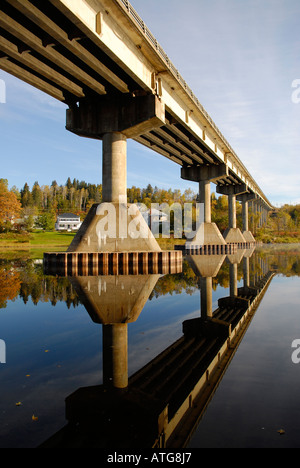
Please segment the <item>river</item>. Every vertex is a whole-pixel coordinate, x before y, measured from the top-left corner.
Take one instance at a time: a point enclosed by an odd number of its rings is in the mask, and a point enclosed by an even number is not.
[[[175,447],[180,448],[298,448],[300,444],[300,366],[299,362],[300,328],[300,245],[258,247],[253,251],[243,251],[235,258],[220,256],[184,256],[181,272],[168,274],[119,276],[62,277],[44,272],[42,263],[23,255],[7,258],[0,254],[0,392],[0,448],[64,447],[123,448]]]

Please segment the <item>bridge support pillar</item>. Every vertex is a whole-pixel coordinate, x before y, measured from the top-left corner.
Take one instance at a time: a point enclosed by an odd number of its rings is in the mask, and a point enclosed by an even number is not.
[[[78,232],[69,247],[68,252],[109,252],[150,251],[159,252],[161,250],[149,227],[136,206],[127,204],[127,141],[126,136],[118,132],[106,133],[103,137],[103,176],[102,180],[103,200],[100,205],[95,204],[91,209]]]
[[[102,175],[103,199],[101,205],[94,205],[91,209],[70,246],[67,252],[160,252],[161,250],[148,225],[142,216],[137,206],[127,204],[127,138],[133,138],[141,133],[163,125],[165,121],[165,111],[163,103],[155,96],[132,97],[127,95],[117,99],[102,98],[93,102],[87,100],[72,108],[67,111],[67,129],[76,135],[103,140],[103,168]]]
[[[241,201],[242,203],[242,209],[243,231],[243,235],[245,239],[248,244],[254,245],[256,241],[252,233],[249,229],[249,203],[256,199],[258,195],[247,193],[245,193],[238,196],[237,195],[237,200]]]
[[[103,366],[104,386],[111,387],[122,390],[128,388],[128,339],[127,335],[128,323],[117,323],[119,324],[103,325]]]
[[[126,203],[127,199],[127,141],[126,136],[121,133],[106,133],[103,137],[102,180],[102,202],[108,202],[117,203],[121,202]]]
[[[228,174],[228,169],[226,165],[222,165],[218,166],[207,166],[203,167],[197,166],[186,166],[181,169],[181,177],[186,180],[194,181],[199,183],[199,201],[202,206],[203,217],[195,235],[192,239],[187,240],[185,247],[187,249],[191,249],[195,247],[200,247],[208,245],[225,246],[227,245],[216,224],[211,222],[211,193],[210,184],[222,178]]]
[[[213,301],[212,297],[213,285],[213,280],[217,275],[221,267],[225,260],[226,256],[224,255],[212,255],[208,257],[202,256],[193,255],[189,255],[187,259],[196,276],[198,277],[200,293],[200,300],[201,306],[200,310],[202,319],[206,320],[213,317]]]
[[[247,188],[246,185],[237,186],[231,185],[229,186],[217,186],[217,192],[228,196],[229,222],[229,227],[225,231],[223,235],[225,240],[229,244],[236,244],[241,247],[245,247],[246,241],[243,235],[240,230],[237,226],[236,211],[236,196],[247,192]]]
[[[254,203],[255,209],[255,213],[256,215],[259,214],[258,227],[258,228],[262,228],[267,223],[268,211],[266,207],[262,201],[260,200],[256,200],[256,203]]]

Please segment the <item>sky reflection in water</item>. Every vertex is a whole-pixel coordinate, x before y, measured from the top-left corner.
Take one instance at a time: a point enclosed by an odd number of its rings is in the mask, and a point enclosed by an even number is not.
[[[2,261],[0,265],[0,275],[7,286],[11,284],[11,291],[2,288],[0,316],[0,339],[6,340],[7,362],[0,365],[1,383],[0,418],[0,447],[36,447],[65,426],[65,399],[79,388],[101,385],[103,381],[102,325],[93,322],[85,307],[81,303],[75,290],[66,278],[61,279],[44,277],[40,266],[17,261],[9,262]],[[300,424],[298,398],[300,382],[300,367],[291,362],[291,342],[300,336],[299,306],[300,302],[299,266],[300,254],[293,252],[276,254],[270,263],[277,271],[242,342],[201,422],[190,443],[190,447],[299,447]],[[160,277],[137,319],[128,325],[128,375],[131,376],[182,336],[182,325],[184,321],[200,317],[200,300],[199,279],[189,264],[185,262],[182,274]],[[218,307],[218,299],[229,295],[229,264],[225,261],[213,282],[212,303],[213,311]],[[238,269],[238,287],[243,285],[242,262]],[[257,253],[250,261],[250,265],[256,263]],[[281,428],[286,432],[283,436],[278,433]]]

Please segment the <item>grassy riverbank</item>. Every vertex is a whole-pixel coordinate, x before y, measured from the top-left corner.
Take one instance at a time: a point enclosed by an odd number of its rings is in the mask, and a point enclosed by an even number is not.
[[[66,251],[68,247],[71,243],[76,233],[60,232],[51,232],[37,231],[30,233],[4,233],[0,234],[0,250],[1,256],[6,258],[15,255],[16,253],[20,256],[28,256],[32,258],[43,258],[44,252],[61,252]],[[280,244],[296,244],[300,243],[300,240],[298,236],[290,236],[284,235],[271,236],[266,233],[261,233],[257,236],[257,240],[265,244],[273,245]],[[185,239],[174,239],[157,239],[158,242],[162,250],[173,250],[175,244],[185,244]]]
[[[0,234],[0,249],[1,255],[6,257],[17,252],[20,254],[30,254],[30,257],[35,258],[43,258],[43,252],[51,252],[58,251],[56,252],[66,251],[68,247],[71,243],[76,233],[56,232],[49,232],[37,231],[39,232],[27,233],[6,233]],[[185,239],[158,239],[158,243],[163,250],[173,250],[175,244],[185,244]]]
[[[75,234],[73,233],[45,232],[41,231],[36,232],[28,233],[4,233],[0,234],[0,250],[1,256],[6,258],[18,256],[19,257],[29,257],[35,259],[39,259],[43,258],[43,252],[66,251],[73,239]]]
[[[0,250],[4,250],[13,248],[16,249],[44,248],[63,248],[69,245],[74,237],[74,233],[46,232],[40,231],[39,232],[27,233],[4,233],[0,234]]]

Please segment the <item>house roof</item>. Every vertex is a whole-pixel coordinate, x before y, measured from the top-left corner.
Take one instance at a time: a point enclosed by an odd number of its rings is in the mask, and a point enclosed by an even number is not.
[[[77,218],[76,219],[80,218],[80,216],[72,213],[65,213],[57,216],[59,217],[57,218],[75,218],[73,219]]]

